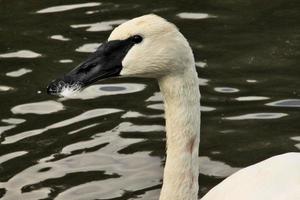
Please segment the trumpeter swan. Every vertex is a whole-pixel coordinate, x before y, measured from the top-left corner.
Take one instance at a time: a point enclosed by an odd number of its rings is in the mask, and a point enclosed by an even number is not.
[[[198,150],[200,138],[200,96],[197,73],[195,69],[194,57],[188,42],[173,24],[156,15],[151,14],[136,18],[126,22],[114,29],[107,42],[103,43],[86,61],[61,78],[54,81],[48,86],[48,93],[53,94],[59,93],[65,88],[73,86],[77,89],[91,84],[98,80],[115,76],[148,77],[157,79],[164,99],[166,124],[167,144],[167,157],[164,172],[163,184],[159,200],[198,200]],[[222,182],[205,195],[201,200],[300,200],[300,153],[290,153],[270,158],[262,162],[239,171]]]

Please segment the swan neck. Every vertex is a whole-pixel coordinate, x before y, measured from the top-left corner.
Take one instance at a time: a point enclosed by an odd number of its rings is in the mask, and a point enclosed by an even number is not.
[[[176,75],[170,75],[159,80],[159,85],[164,99],[167,139],[167,156],[164,173],[164,177],[160,200],[198,200],[198,175],[199,171],[198,160],[198,152],[200,137],[200,94],[197,74],[194,66],[189,68],[186,72]]]

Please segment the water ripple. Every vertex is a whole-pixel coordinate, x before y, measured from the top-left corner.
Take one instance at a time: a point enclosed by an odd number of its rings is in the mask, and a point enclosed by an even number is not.
[[[111,143],[111,145],[102,148],[102,152],[117,152],[129,146],[129,145],[143,141],[142,139],[130,138],[126,138],[126,140],[120,140],[120,138],[119,134],[122,132],[130,133],[131,132],[160,132],[165,130],[166,129],[162,126],[158,125],[136,125],[129,122],[123,122],[111,130],[107,131],[103,133],[99,133],[92,136],[91,140],[85,141],[81,141],[77,143],[73,143],[63,148],[62,151],[63,154],[71,154],[72,152],[87,148],[92,148],[98,145]],[[99,125],[97,124],[93,124],[92,126]]]
[[[204,68],[208,66],[207,63],[200,61],[196,62],[195,63],[195,64],[197,67]]]
[[[281,118],[289,115],[285,113],[254,113],[252,114],[248,114],[236,116],[230,117],[226,117],[223,119],[232,120],[239,120],[256,119],[274,119]]]
[[[127,190],[143,189],[160,183],[160,178],[162,175],[162,171],[159,158],[149,156],[148,152],[144,152],[127,155],[110,152],[106,153],[101,150],[93,152],[75,155],[51,162],[43,160],[39,161],[37,164],[27,168],[14,176],[8,182],[2,183],[2,186],[6,188],[7,191],[3,199],[7,200],[14,199],[31,199],[33,194],[35,194],[34,199],[39,199],[47,197],[50,191],[50,188],[44,187],[42,188],[38,187],[40,184],[49,180],[49,176],[53,180],[69,176],[71,178],[80,172],[82,175],[93,172],[101,174],[101,179],[93,177],[93,181],[80,181],[73,187],[64,189],[55,199],[83,199],[110,198],[119,197]],[[26,192],[21,192],[25,188],[32,188],[32,186],[37,186],[37,189],[31,189]],[[121,188],[118,190],[114,189],[116,188]]]
[[[210,112],[216,110],[216,108],[207,106],[202,106],[202,104],[200,108],[201,112]]]
[[[256,83],[258,81],[256,80],[250,79],[245,81],[249,82],[247,83]]]
[[[217,92],[224,93],[234,93],[239,92],[239,89],[234,88],[230,87],[217,87],[213,89]]]
[[[130,111],[126,112],[124,115],[123,114],[121,118],[127,119],[130,118],[138,118],[142,117],[147,118],[163,118],[164,116],[163,114],[153,115],[145,115],[138,112]]]
[[[62,127],[82,121],[93,118],[105,115],[115,113],[123,111],[119,109],[106,108],[104,109],[95,109],[87,111],[75,117],[58,122],[48,126],[44,128],[27,131],[10,136],[6,137],[2,144],[5,144],[14,143],[25,138],[31,137],[42,133],[51,129],[61,128]]]
[[[41,56],[41,54],[34,52],[30,50],[19,50],[21,51],[12,52],[8,53],[0,54],[0,58],[36,58]]]
[[[89,129],[96,126],[100,124],[101,123],[93,123],[95,124],[88,125],[75,130],[69,132],[68,134],[74,134],[82,131],[85,130]]]
[[[62,59],[58,61],[60,62],[58,63],[72,63],[74,61],[70,59]]]
[[[198,79],[199,83],[200,86],[204,86],[208,85],[209,80],[208,79],[200,78]]]
[[[7,126],[0,126],[0,137],[2,133],[8,130],[12,129],[16,127],[16,125],[11,125]]]
[[[272,102],[265,105],[271,106],[280,107],[300,107],[300,99],[284,99],[286,100],[283,100]]]
[[[300,136],[296,136],[294,137],[289,138],[294,141],[300,142]],[[298,143],[294,145],[296,148],[300,150],[300,143]]]
[[[2,164],[7,161],[26,154],[29,152],[25,151],[18,151],[16,152],[15,152],[3,155],[4,156],[0,156],[0,164]]]
[[[1,121],[9,124],[20,124],[26,121],[25,119],[15,118],[10,118],[6,119],[2,119]]]
[[[199,169],[200,173],[208,176],[212,176],[220,178],[224,178],[229,176],[239,170],[241,168],[232,167],[220,161],[214,161],[209,158],[210,157],[203,156],[201,157],[199,157],[199,164],[200,168]]]
[[[85,44],[77,48],[75,51],[80,52],[88,53],[95,52],[97,49],[101,44],[102,43],[87,43],[89,44]]]
[[[70,38],[67,38],[62,35],[53,35],[49,37],[52,39],[62,41],[70,41]]]
[[[91,11],[86,11],[85,14],[89,15],[97,13],[99,13],[99,10],[89,10]]]
[[[156,92],[153,94],[154,95],[150,97],[145,101],[150,102],[162,102],[163,100],[163,98],[161,92]]]
[[[237,101],[258,101],[265,100],[269,99],[269,97],[257,96],[245,96],[241,97],[235,98]]]
[[[21,68],[21,69],[14,71],[8,72],[7,71],[6,76],[13,77],[19,77],[31,72],[33,71],[30,69],[25,68]]]
[[[60,111],[64,109],[64,107],[62,103],[49,100],[51,101],[44,101],[32,103],[23,104],[15,106],[11,109],[11,112],[15,114],[48,114]]]
[[[300,136],[294,136],[296,137],[291,137],[290,139],[295,141],[299,141],[300,143]]]
[[[179,13],[176,15],[180,18],[185,19],[195,19],[193,20],[201,19],[214,18],[218,17],[216,16],[205,13],[197,13],[181,12],[183,13]]]
[[[160,159],[155,157],[150,157],[146,151],[141,153],[137,153],[130,155],[104,155],[100,153],[97,158],[95,157],[91,157],[87,154],[83,157],[77,160],[81,163],[85,163],[85,167],[82,166],[82,169],[94,167],[99,170],[103,170],[107,173],[116,173],[121,176],[117,179],[108,179],[104,181],[94,181],[78,185],[63,192],[58,195],[57,200],[72,199],[76,200],[83,199],[93,199],[101,197],[101,198],[105,199],[121,197],[124,193],[124,191],[130,191],[142,189],[156,185],[160,183],[160,178],[162,174],[160,163]],[[69,163],[74,165],[78,165],[78,163]],[[113,185],[115,187],[110,187]]]
[[[157,190],[152,190],[148,191],[141,195],[138,195],[138,196],[134,198],[130,198],[129,200],[137,200],[135,199],[144,200],[155,200],[159,199],[160,191],[160,189],[155,189]]]
[[[118,25],[128,20],[121,19],[119,20],[113,20],[100,22],[88,24],[85,24],[71,25],[72,28],[82,28],[89,27],[85,30],[89,32],[94,32],[107,31],[112,30],[114,26]]]
[[[8,86],[0,85],[0,91],[8,91],[13,90],[13,88]]]
[[[38,11],[36,12],[42,14],[44,13],[48,13],[61,12],[75,9],[87,7],[93,7],[101,5],[101,3],[97,2],[90,2],[92,3],[87,3],[75,4],[65,5],[55,6],[47,8]]]
[[[152,104],[147,106],[147,108],[153,109],[156,110],[164,110],[164,104],[162,103],[158,103],[156,104]]]

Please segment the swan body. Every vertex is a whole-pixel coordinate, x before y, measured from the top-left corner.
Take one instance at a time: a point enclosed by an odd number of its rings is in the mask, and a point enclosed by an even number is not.
[[[245,168],[240,170],[227,178],[208,192],[201,200],[237,200],[241,199],[246,200],[300,200],[300,153],[287,153],[281,155],[275,156],[251,166]]]
[[[53,94],[60,93],[66,87],[73,86],[77,88],[89,85],[98,80],[115,76],[148,77],[157,79],[163,96],[165,108],[167,143],[167,157],[164,172],[163,184],[159,200],[198,200],[198,153],[200,138],[200,95],[197,75],[193,53],[186,39],[173,24],[156,15],[151,14],[136,18],[126,22],[114,29],[107,42],[103,43],[86,61],[67,74],[51,83],[48,88],[48,93]],[[300,200],[300,153],[290,153],[274,157],[239,171],[226,179],[210,191],[201,200]]]

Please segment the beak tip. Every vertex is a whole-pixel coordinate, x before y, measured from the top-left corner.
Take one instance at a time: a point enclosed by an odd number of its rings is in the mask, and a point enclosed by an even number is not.
[[[54,95],[55,94],[55,90],[53,90],[53,86],[52,85],[48,85],[46,89],[47,94],[50,95]]]
[[[48,95],[57,95],[59,93],[59,89],[57,80],[54,80],[47,86],[46,91]]]
[[[62,92],[67,91],[78,91],[85,86],[83,83],[79,82],[71,82],[70,80],[68,81],[61,79],[56,79],[58,80],[54,80],[47,86],[46,91],[48,95],[56,95],[60,96]]]

